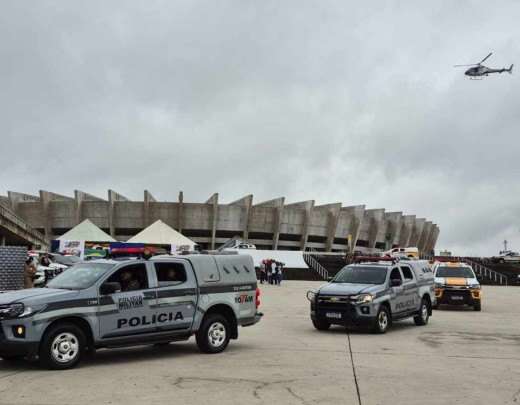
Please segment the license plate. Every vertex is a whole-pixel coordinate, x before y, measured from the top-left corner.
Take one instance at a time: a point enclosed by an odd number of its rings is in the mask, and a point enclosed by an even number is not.
[[[451,299],[454,300],[462,300],[465,298],[462,296],[451,296]]]
[[[340,313],[331,312],[327,312],[326,315],[327,318],[341,319],[342,318],[342,314]]]

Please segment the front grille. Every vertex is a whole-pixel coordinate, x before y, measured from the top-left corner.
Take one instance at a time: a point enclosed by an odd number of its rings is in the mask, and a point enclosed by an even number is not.
[[[455,304],[459,303],[463,304],[467,302],[471,299],[471,295],[469,290],[467,289],[452,289],[450,288],[449,290],[445,290],[445,295],[444,299],[450,303]],[[457,297],[462,297],[462,299],[458,299]]]
[[[352,304],[349,296],[323,296],[319,295],[317,301],[317,307],[318,311],[337,312],[347,315],[356,310]]]

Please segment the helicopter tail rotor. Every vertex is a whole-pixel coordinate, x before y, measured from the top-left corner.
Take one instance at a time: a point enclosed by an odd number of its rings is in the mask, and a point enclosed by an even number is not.
[[[507,72],[510,74],[512,74],[512,70],[514,65],[512,63],[509,69],[507,69]]]

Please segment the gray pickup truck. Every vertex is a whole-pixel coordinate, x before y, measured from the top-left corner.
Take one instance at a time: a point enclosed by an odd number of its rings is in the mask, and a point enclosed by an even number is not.
[[[0,294],[0,357],[6,360],[26,356],[39,359],[42,364],[51,369],[64,369],[74,367],[86,351],[92,352],[96,349],[147,344],[166,344],[173,341],[187,340],[193,334],[201,351],[208,353],[223,352],[230,340],[238,338],[238,326],[250,326],[258,322],[263,315],[257,311],[260,301],[253,261],[250,256],[234,255],[188,255],[183,256],[121,261],[101,260],[78,263],[54,279],[44,288],[27,289]]]
[[[413,317],[416,325],[423,325],[427,324],[435,304],[434,283],[434,278],[428,262],[421,260],[402,260],[390,258],[367,258],[359,259],[359,263],[349,265],[345,267],[327,284],[316,290],[312,290],[307,293],[307,297],[310,302],[311,319],[315,328],[319,330],[326,330],[333,324],[348,326],[367,326],[377,333],[385,333],[393,321]]]

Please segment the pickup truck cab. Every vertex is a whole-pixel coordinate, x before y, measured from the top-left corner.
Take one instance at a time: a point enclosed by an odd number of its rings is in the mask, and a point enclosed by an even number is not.
[[[160,344],[189,339],[193,334],[201,351],[207,353],[220,353],[226,348],[230,339],[238,338],[238,327],[254,325],[263,315],[257,311],[260,302],[253,262],[249,256],[213,255],[188,255],[157,258],[147,260],[137,259],[124,261],[100,260],[78,263],[49,282],[45,288],[27,289],[0,294],[0,357],[7,359],[26,356],[37,357],[46,366],[53,369],[64,369],[74,367],[85,352],[96,349],[147,344]]]
[[[319,330],[326,330],[333,324],[348,326],[354,325],[370,327],[375,333],[385,333],[393,321],[413,317],[416,325],[426,325],[432,313],[432,308],[435,303],[433,274],[427,261],[419,260],[403,260],[387,258],[358,258],[358,263],[347,265],[327,284],[316,290],[312,290],[307,293],[307,297],[311,304],[311,319],[315,328]]]

